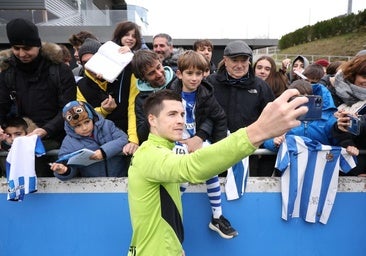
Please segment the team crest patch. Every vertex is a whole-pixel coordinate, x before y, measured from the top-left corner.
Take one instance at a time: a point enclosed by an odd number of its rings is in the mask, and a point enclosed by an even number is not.
[[[334,155],[330,152],[329,151],[326,155],[326,160],[328,161],[332,161],[334,159]]]

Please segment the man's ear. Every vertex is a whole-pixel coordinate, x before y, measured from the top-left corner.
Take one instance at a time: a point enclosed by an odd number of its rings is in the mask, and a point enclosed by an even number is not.
[[[152,114],[149,114],[148,117],[148,121],[150,125],[150,127],[154,127],[155,125],[156,116]]]

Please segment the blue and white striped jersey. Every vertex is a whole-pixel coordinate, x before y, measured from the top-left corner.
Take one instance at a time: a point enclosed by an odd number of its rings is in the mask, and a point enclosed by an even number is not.
[[[281,177],[282,211],[282,217],[285,221],[289,218],[301,217],[308,222],[314,223],[318,221],[326,225],[329,218],[335,199],[338,187],[338,183],[339,171],[346,173],[356,166],[355,158],[346,153],[345,149],[340,147],[334,146],[324,145],[305,137],[291,135],[287,135],[285,141],[282,143],[278,153],[275,167],[283,173]]]
[[[16,201],[21,201],[24,199],[24,195],[37,191],[37,178],[35,168],[35,156],[40,156],[45,154],[45,149],[40,138],[36,135],[32,135],[30,136],[23,136],[15,138],[6,159],[6,169],[8,185],[8,191],[7,200]]]

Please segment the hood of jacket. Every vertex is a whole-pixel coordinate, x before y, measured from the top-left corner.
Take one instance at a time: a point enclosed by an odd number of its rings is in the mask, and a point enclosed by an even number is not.
[[[63,62],[63,55],[61,47],[57,44],[49,42],[42,42],[42,46],[40,49],[40,55],[46,60],[50,62],[55,64],[59,64]],[[6,49],[4,53],[6,56],[2,58],[2,55],[0,55],[0,66],[2,70],[6,70],[9,66],[10,65],[15,65],[16,61],[16,57],[12,53],[11,49]]]
[[[337,110],[337,109],[334,103],[333,98],[329,90],[323,85],[319,83],[315,84],[312,84],[313,94],[322,96],[323,104],[322,109],[323,111],[328,110],[330,110],[336,112]]]
[[[305,57],[301,55],[298,55],[292,62],[292,66],[294,65],[295,61],[300,60],[298,59],[302,60],[302,61],[304,64],[304,70],[309,64],[309,60]]]
[[[168,66],[164,66],[164,69],[166,80],[165,84],[158,88],[155,88],[150,85],[151,84],[140,79],[137,80],[137,87],[140,92],[149,92],[158,91],[166,88],[173,79],[174,79],[175,75],[172,69]]]
[[[290,81],[292,81],[294,79],[293,75],[292,68],[295,62],[300,59],[304,64],[304,70],[309,64],[309,60],[305,57],[301,55],[297,55],[299,56],[296,56],[294,60],[292,62],[291,67],[291,71],[289,73],[290,77]]]
[[[1,70],[5,70],[9,67],[9,63],[8,63],[10,56],[11,58],[12,53],[11,49],[7,49],[0,51],[0,72]]]

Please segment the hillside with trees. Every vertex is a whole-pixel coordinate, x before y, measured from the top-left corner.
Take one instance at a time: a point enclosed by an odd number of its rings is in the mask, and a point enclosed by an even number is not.
[[[329,20],[319,22],[311,26],[307,26],[285,35],[279,40],[278,49],[279,47],[279,54],[294,54],[313,55],[336,56],[354,56],[359,50],[366,49],[366,10],[365,10],[356,14],[352,14],[345,16],[333,18]]]

